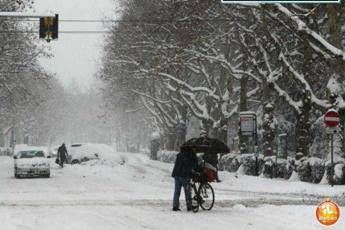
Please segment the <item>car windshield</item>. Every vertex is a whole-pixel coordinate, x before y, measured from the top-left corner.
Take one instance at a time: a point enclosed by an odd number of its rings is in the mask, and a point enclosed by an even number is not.
[[[29,158],[40,157],[44,157],[44,155],[43,151],[21,151],[19,154],[19,158]]]

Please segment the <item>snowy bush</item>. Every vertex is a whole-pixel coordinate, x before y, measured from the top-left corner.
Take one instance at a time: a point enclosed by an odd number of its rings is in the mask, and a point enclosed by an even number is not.
[[[344,185],[345,183],[345,176],[344,178],[345,172],[345,161],[336,161],[333,168],[331,164],[329,160],[326,164],[326,173],[325,171],[326,180],[330,185],[332,181],[334,185]]]
[[[168,163],[175,163],[176,157],[176,155],[179,153],[175,151],[161,150],[159,151],[158,152],[158,156],[157,156],[159,161],[165,162]]]
[[[325,171],[325,164],[324,160],[321,159],[316,157],[311,157],[309,158],[303,158],[296,162],[297,172],[300,180],[305,182],[318,183],[321,181]]]
[[[262,174],[264,177],[273,178],[280,178],[289,179],[292,174],[293,170],[294,170],[293,161],[291,158],[285,159],[280,158],[276,159],[276,156],[269,156],[264,158],[264,164]]]
[[[238,156],[234,158],[233,158],[229,165],[228,166],[228,171],[231,172],[236,172],[238,170],[242,163],[242,158]]]
[[[232,172],[236,172],[240,166],[240,165],[242,162],[238,158],[240,155],[232,153],[228,153],[230,154],[226,154],[220,157],[218,167],[219,165],[219,170]]]
[[[262,155],[259,156],[256,163],[256,158],[254,154],[243,154],[242,157],[242,165],[243,171],[245,175],[255,175],[253,176],[260,174],[260,172],[264,164],[263,158]]]
[[[308,159],[311,169],[311,182],[314,183],[319,183],[321,180],[324,174],[325,170],[325,164],[324,160],[314,157],[312,157]]]
[[[255,158],[254,154],[241,154],[241,155],[233,153],[228,153],[230,154],[223,155],[219,160],[219,169],[221,170],[225,170],[231,172],[235,172],[239,170],[240,166],[242,166],[242,168],[243,174],[248,175],[256,175],[256,167]],[[262,165],[263,165],[262,156],[260,155],[258,159],[258,166],[259,166],[258,170],[261,171]]]

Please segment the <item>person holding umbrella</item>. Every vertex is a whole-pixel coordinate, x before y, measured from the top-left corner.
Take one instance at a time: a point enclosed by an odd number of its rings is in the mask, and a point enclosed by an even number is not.
[[[180,152],[177,155],[172,174],[172,177],[174,177],[175,185],[173,200],[173,211],[181,211],[179,205],[179,200],[182,187],[184,188],[185,197],[186,201],[187,211],[191,211],[192,207],[191,188],[189,183],[193,173],[197,171],[198,165],[198,160],[194,149],[185,146],[180,148]]]
[[[182,146],[191,146],[199,152],[203,152],[204,154],[202,158],[203,160],[211,165],[215,168],[218,169],[218,153],[227,153],[230,151],[228,146],[219,140],[214,138],[209,138],[206,131],[202,130],[200,137],[196,138],[192,138],[185,142]],[[218,171],[217,173],[217,182],[221,182],[220,181],[218,177]]]
[[[218,156],[217,152],[213,151],[211,150],[213,149],[209,150],[205,152],[204,153],[202,157],[203,160],[213,166],[216,170],[216,180],[217,182],[221,182],[221,181],[218,176]]]

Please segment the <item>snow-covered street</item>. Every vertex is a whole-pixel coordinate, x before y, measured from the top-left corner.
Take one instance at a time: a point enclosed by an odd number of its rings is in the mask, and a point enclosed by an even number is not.
[[[90,161],[80,165],[67,165],[62,169],[52,163],[52,177],[48,179],[14,179],[13,174],[13,159],[8,157],[0,157],[0,220],[2,224],[2,229],[10,230],[15,229],[57,229],[61,230],[68,229],[187,229],[195,228],[200,229],[302,229],[324,229],[315,219],[315,206],[326,197],[331,195],[341,203],[344,186],[329,187],[329,186],[279,180],[275,180],[239,175],[236,179],[235,174],[227,173],[221,173],[222,183],[214,184],[216,196],[216,206],[210,211],[201,211],[197,213],[186,212],[183,201],[182,212],[171,212],[171,201],[173,189],[173,181],[169,174],[173,165],[149,160],[146,155],[126,153],[115,153],[101,160]],[[344,229],[345,222],[342,218],[332,229]]]
[[[155,230],[262,230],[345,230],[345,116],[345,0],[275,0],[271,1],[261,0],[166,1],[156,0],[0,0],[0,230]]]

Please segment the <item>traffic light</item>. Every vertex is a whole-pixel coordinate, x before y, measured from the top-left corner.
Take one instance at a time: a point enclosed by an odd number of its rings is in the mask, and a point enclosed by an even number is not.
[[[55,16],[56,17],[44,17],[40,18],[40,23],[39,38],[46,39],[48,43],[49,42],[54,39],[57,39],[58,37],[58,21],[59,21],[58,17],[59,17],[57,13]]]

